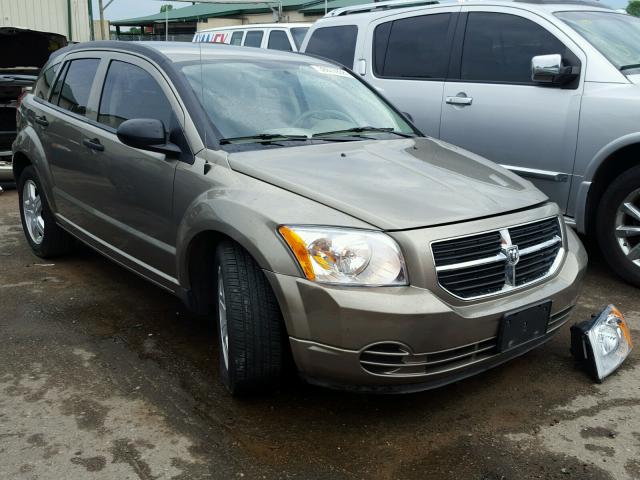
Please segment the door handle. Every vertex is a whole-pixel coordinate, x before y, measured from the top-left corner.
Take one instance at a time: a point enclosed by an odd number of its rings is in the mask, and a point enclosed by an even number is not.
[[[46,117],[47,116],[41,115],[43,116],[35,116],[34,121],[38,124],[44,127],[50,126],[49,125],[49,123]]]
[[[100,140],[96,138],[92,139],[88,139],[86,138],[84,139],[83,140],[83,144],[87,147],[93,150],[100,151],[104,151],[105,147],[101,144]]]
[[[447,104],[458,105],[464,106],[472,104],[473,98],[467,96],[465,92],[461,92],[454,96],[448,96],[445,100]]]

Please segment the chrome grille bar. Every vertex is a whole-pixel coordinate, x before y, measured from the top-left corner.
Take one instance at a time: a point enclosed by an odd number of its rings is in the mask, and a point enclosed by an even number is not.
[[[498,294],[538,282],[554,273],[564,256],[562,227],[559,217],[552,217],[547,219],[501,229],[496,231],[432,243],[431,247],[440,286],[449,293],[464,300],[470,300]],[[468,238],[477,238],[481,235],[495,235],[498,254],[486,256],[468,259]],[[451,253],[456,251],[456,245],[464,245],[464,261],[456,262]],[[521,249],[513,241],[519,242],[526,246]],[[440,252],[446,252],[445,258]],[[518,264],[522,273],[519,275]],[[480,250],[477,255],[483,255]],[[505,269],[499,270],[499,266]]]

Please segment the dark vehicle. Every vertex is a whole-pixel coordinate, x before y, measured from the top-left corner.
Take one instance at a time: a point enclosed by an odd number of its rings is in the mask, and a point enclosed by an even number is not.
[[[51,53],[67,45],[66,37],[57,34],[10,27],[0,27],[0,93],[0,182],[11,182],[13,178],[11,163],[11,146],[16,136],[16,109],[21,97],[35,82],[42,67],[47,61]]]

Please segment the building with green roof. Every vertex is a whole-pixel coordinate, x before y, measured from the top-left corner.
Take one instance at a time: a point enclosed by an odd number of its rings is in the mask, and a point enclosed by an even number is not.
[[[116,27],[115,38],[136,40],[153,38],[164,39],[166,26],[168,26],[168,37],[172,40],[185,40],[190,41],[196,31],[217,27],[261,23],[271,23],[277,21],[279,16],[279,22],[305,22],[314,21],[325,14],[325,2],[321,0],[280,0],[267,3],[199,3],[147,16],[111,21],[111,25]],[[327,0],[327,10],[360,4],[371,3],[371,0]],[[122,32],[122,27],[134,28],[135,34]]]

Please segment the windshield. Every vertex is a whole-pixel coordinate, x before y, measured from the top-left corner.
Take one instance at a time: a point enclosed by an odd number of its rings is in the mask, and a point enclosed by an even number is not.
[[[305,36],[307,32],[310,29],[307,27],[294,27],[296,28],[291,28],[291,34],[293,38],[297,48],[297,50],[300,50],[302,44]]]
[[[281,61],[273,60],[250,61],[236,60],[185,64],[182,69],[202,103],[210,119],[225,139],[259,136],[296,136],[303,139],[326,132],[335,136],[339,132],[351,130],[353,136],[361,135],[352,130],[367,126],[366,138],[390,138],[394,133],[411,135],[415,133],[409,125],[371,90],[344,69],[324,64],[313,65],[306,63]]]
[[[635,74],[640,73],[640,19],[629,15],[611,12],[574,11],[556,13],[556,16],[562,20],[581,35],[603,54],[614,66],[626,74]]]

